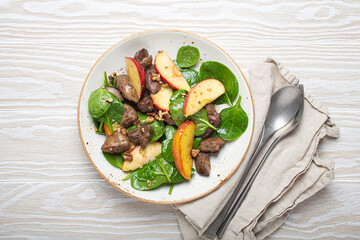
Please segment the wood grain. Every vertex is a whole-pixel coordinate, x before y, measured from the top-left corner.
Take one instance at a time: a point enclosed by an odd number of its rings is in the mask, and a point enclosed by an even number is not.
[[[323,1],[319,2],[308,0],[298,2],[273,0],[269,1],[204,0],[196,1],[124,1],[102,0],[80,1],[45,1],[5,0],[0,5],[0,239],[85,239],[182,239],[174,213],[169,206],[147,204],[127,197],[109,186],[92,167],[81,146],[76,125],[76,111],[78,98],[82,84],[91,67],[104,51],[125,37],[143,30],[162,28],[173,28],[193,32],[207,38],[220,46],[231,55],[243,70],[249,69],[254,61],[260,61],[267,57],[271,57],[285,64],[303,83],[307,92],[329,109],[334,121],[341,129],[339,139],[324,139],[319,148],[321,157],[334,159],[336,178],[333,183],[297,207],[282,227],[272,235],[269,239],[360,239],[360,233],[360,157],[360,2],[347,0]]]
[[[12,151],[2,153],[0,164],[0,182],[65,182],[102,181],[101,177],[95,170],[90,163],[82,147],[78,134],[76,122],[76,110],[60,111],[49,110],[45,111],[8,111],[0,111],[0,125],[3,126],[0,130],[0,145],[4,149],[16,149],[16,154]],[[360,113],[334,112],[334,119],[341,127],[341,136],[337,139],[324,139],[319,149],[321,157],[334,158],[336,167],[336,178],[340,180],[360,180],[360,161],[358,157],[359,153],[358,143],[360,142]]]
[[[330,184],[313,196],[297,206],[286,221],[283,226],[271,235],[268,239],[350,239],[360,239],[360,234],[359,225],[360,219],[360,211],[353,211],[360,208],[360,201],[357,200],[360,190],[360,182],[337,181]],[[324,206],[332,206],[330,208]]]
[[[0,183],[2,191],[0,205],[0,238],[24,238],[39,239],[43,238],[82,239],[144,239],[154,235],[158,239],[181,239],[179,227],[172,208],[168,206],[145,203],[131,198],[117,191],[104,181],[95,183]]]
[[[12,43],[0,44],[0,72],[0,81],[3,85],[0,89],[0,109],[15,109],[19,110],[42,109],[76,109],[79,93],[87,74],[92,66],[101,55],[117,41],[110,44],[94,43],[41,43],[29,44]],[[261,45],[228,45],[215,41],[229,53],[245,72],[254,62],[264,60],[267,56],[271,56],[275,59],[286,64],[294,74],[300,78],[307,91],[313,94],[317,100],[321,102],[332,111],[339,110],[358,111],[360,103],[360,78],[358,71],[360,67],[360,45],[348,45],[344,43],[341,47],[330,44],[308,46],[304,45],[286,46],[272,43],[265,46]],[[124,62],[119,59],[119,66],[124,66]]]

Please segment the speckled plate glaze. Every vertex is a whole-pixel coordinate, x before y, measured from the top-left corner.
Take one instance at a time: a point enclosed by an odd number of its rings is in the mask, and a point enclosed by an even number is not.
[[[90,161],[102,177],[115,188],[127,195],[146,202],[161,204],[169,204],[189,202],[204,196],[215,190],[230,177],[239,166],[243,159],[247,151],[253,132],[254,115],[252,97],[246,80],[240,69],[228,54],[216,45],[208,40],[204,38],[191,33],[175,30],[153,30],[136,34],[125,39],[114,45],[100,57],[91,69],[85,80],[79,99],[78,112],[78,124],[81,141],[85,151]],[[239,82],[239,92],[242,97],[242,106],[249,116],[249,124],[247,129],[241,137],[232,142],[227,142],[220,152],[219,156],[211,156],[211,173],[209,177],[203,177],[195,173],[191,180],[176,184],[171,195],[168,194],[169,190],[169,185],[165,185],[157,189],[149,191],[138,191],[132,188],[130,184],[130,180],[124,181],[120,180],[127,174],[121,170],[111,165],[104,157],[100,149],[105,139],[103,135],[95,134],[93,122],[88,111],[88,101],[90,94],[100,86],[103,80],[103,72],[124,72],[126,56],[132,57],[137,50],[145,48],[154,56],[162,50],[175,60],[178,49],[185,45],[191,45],[197,47],[200,52],[200,62],[194,67],[198,70],[202,62],[209,60],[217,61],[222,63],[232,70]],[[217,106],[219,112],[224,106]]]

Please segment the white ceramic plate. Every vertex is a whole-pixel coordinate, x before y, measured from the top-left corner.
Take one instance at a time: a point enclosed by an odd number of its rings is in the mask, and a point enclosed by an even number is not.
[[[78,124],[80,136],[83,146],[92,164],[102,177],[114,187],[129,196],[147,202],[162,204],[166,204],[181,203],[191,201],[206,195],[216,189],[230,177],[238,167],[244,157],[249,145],[252,136],[254,119],[252,97],[247,83],[240,69],[232,59],[220,48],[206,39],[191,33],[174,30],[154,30],[137,34],[129,37],[116,44],[101,56],[91,69],[84,83],[80,96],[78,110]],[[185,45],[191,45],[197,47],[200,52],[200,62],[194,67],[198,70],[202,62],[209,60],[217,61],[222,63],[232,70],[239,82],[239,93],[242,97],[241,105],[249,117],[249,124],[247,129],[241,137],[232,142],[227,142],[220,152],[219,156],[211,156],[211,173],[209,177],[203,177],[195,173],[191,180],[176,184],[171,195],[168,194],[169,189],[169,185],[165,185],[157,189],[149,191],[138,191],[132,188],[129,181],[120,180],[127,174],[107,162],[100,149],[105,139],[104,135],[99,135],[95,133],[92,119],[88,111],[88,101],[90,94],[101,86],[103,79],[103,72],[124,72],[126,56],[132,57],[137,50],[145,48],[154,56],[162,50],[175,60],[178,49]],[[220,105],[217,110],[222,110]]]

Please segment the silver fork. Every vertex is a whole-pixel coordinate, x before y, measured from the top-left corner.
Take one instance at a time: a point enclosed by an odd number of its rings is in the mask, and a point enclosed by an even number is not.
[[[304,107],[304,88],[302,84],[300,84],[299,87],[302,94],[302,103],[300,108],[294,119],[294,120],[291,126],[284,132],[278,137],[276,138],[267,151],[248,182],[238,198],[217,231],[216,235],[220,238],[221,238],[226,228],[233,218],[239,208],[243,202],[251,186],[260,170],[264,163],[267,157],[280,140],[281,140],[285,137],[296,128],[299,124],[302,118]],[[211,232],[210,227],[211,229],[211,225],[205,232],[204,235],[212,239],[216,236],[209,236],[207,233]]]

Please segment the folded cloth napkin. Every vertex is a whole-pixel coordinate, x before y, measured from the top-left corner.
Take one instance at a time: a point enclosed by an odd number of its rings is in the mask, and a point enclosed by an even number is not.
[[[322,159],[317,152],[319,141],[326,136],[337,137],[339,129],[331,121],[327,110],[318,103],[307,93],[305,85],[305,92],[304,111],[302,120],[298,127],[278,144],[268,157],[252,186],[245,200],[223,235],[223,239],[263,239],[280,227],[295,206],[321,189],[334,178],[333,161],[329,159]],[[279,88],[290,85],[298,85],[299,80],[294,76],[281,64],[271,59],[266,59],[265,61],[257,64],[248,72],[247,76],[254,103],[255,121],[253,137],[247,154],[237,171],[218,189],[203,198],[187,203],[174,205],[176,213],[184,239],[201,239],[203,233],[214,219],[230,197],[235,186],[242,174],[253,152],[260,135],[269,107],[272,94]],[[246,182],[249,179],[276,135],[268,141],[259,154],[248,176]]]

